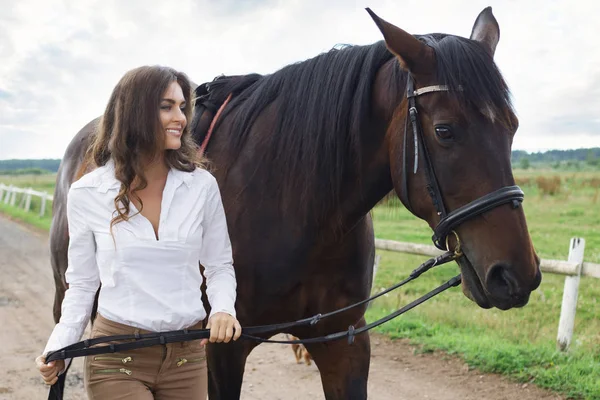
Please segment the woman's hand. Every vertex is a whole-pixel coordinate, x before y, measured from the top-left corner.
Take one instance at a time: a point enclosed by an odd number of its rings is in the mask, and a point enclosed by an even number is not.
[[[39,355],[35,360],[37,366],[44,380],[45,384],[49,385],[53,385],[58,379],[58,374],[65,369],[65,361],[63,360],[52,361],[46,364],[44,355]]]
[[[208,321],[206,328],[210,330],[210,338],[202,340],[201,344],[204,345],[210,341],[212,343],[222,343],[220,342],[228,343],[233,338],[234,341],[238,339],[242,332],[241,326],[236,318],[224,312],[218,312],[211,316]]]

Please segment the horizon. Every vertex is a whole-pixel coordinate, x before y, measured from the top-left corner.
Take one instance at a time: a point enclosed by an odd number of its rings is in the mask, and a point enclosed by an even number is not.
[[[530,155],[537,154],[542,154],[553,151],[564,152],[582,150],[589,150],[600,149],[600,145],[596,147],[585,147],[569,149],[552,149],[541,151],[529,151],[518,149],[512,149],[511,152],[512,153],[519,151],[525,152]],[[0,162],[7,161],[25,161],[56,160],[62,160],[62,158],[56,157],[52,157],[48,158],[14,158],[0,159]]]

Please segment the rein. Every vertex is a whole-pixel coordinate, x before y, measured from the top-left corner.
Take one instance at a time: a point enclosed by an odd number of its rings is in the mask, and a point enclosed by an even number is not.
[[[231,92],[226,99],[220,107],[212,120],[207,133],[198,151],[199,151],[200,155],[203,155],[205,151],[210,139],[216,123],[224,109],[231,99],[233,94]]]
[[[274,334],[283,330],[303,326],[313,326],[322,320],[365,304],[405,285],[433,267],[452,261],[460,255],[460,251],[458,247],[455,252],[448,252],[428,260],[412,272],[407,278],[395,285],[375,295],[341,309],[292,322],[243,328],[242,338],[263,343],[278,343],[299,344],[327,342],[345,337],[352,343],[355,335],[368,331],[404,313],[449,288],[460,284],[461,280],[459,275],[414,301],[387,316],[358,329],[351,325],[348,330],[314,338],[284,341],[264,339],[255,335]],[[182,330],[154,333],[131,335],[117,335],[100,337],[84,340],[59,350],[48,353],[46,362],[93,355],[114,353],[174,342],[182,342],[210,338],[210,330],[205,329],[197,330]],[[117,341],[132,341],[130,342],[93,347],[99,344]]]

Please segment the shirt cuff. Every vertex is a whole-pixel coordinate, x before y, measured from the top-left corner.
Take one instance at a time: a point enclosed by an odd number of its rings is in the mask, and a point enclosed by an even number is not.
[[[60,323],[58,323],[53,330],[42,354],[47,357],[49,352],[55,351],[71,345],[80,341],[82,334],[82,330],[78,327],[73,327]],[[67,369],[72,359],[65,359],[65,368],[58,374],[61,375]]]
[[[221,312],[228,314],[235,318],[236,318],[236,314],[235,310],[222,308],[212,308],[209,316],[209,320],[214,314]]]

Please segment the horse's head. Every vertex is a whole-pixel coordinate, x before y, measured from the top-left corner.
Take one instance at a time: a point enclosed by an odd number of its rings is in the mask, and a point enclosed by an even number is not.
[[[510,103],[508,89],[492,58],[499,39],[499,26],[488,7],[477,17],[470,39],[438,34],[415,37],[381,19],[368,10],[383,34],[387,47],[397,58],[402,68],[408,72],[407,95],[397,107],[387,131],[392,179],[397,193],[405,206],[435,229],[434,241],[438,247],[456,248],[459,239],[463,255],[456,260],[461,268],[464,294],[482,307],[506,309],[526,305],[532,291],[539,286],[541,279],[538,260],[529,235],[523,210],[520,206],[523,194],[515,184],[511,168],[511,145],[518,123]]]

